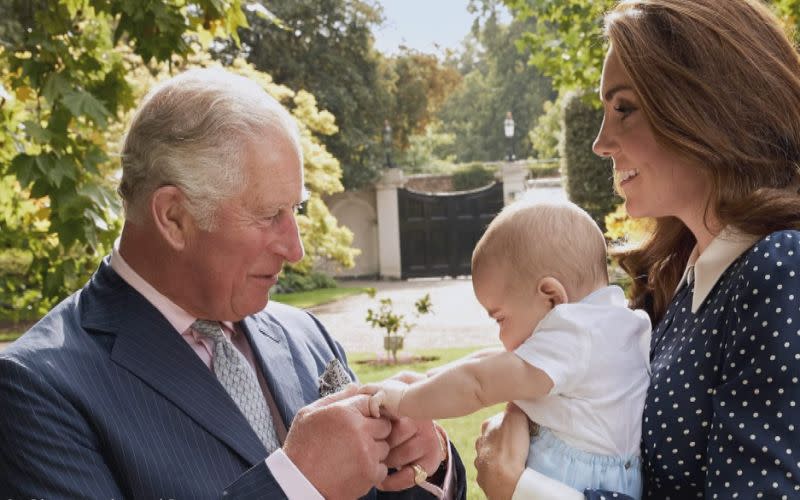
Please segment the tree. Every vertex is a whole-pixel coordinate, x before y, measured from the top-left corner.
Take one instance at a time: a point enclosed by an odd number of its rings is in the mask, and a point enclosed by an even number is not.
[[[246,24],[239,0],[61,0],[57,2],[7,0],[0,5],[0,30],[7,48],[0,49],[0,214],[0,302],[7,309],[30,307],[39,313],[72,291],[95,267],[99,257],[108,251],[120,228],[120,206],[114,190],[119,166],[114,155],[131,108],[152,82],[186,64],[202,65],[211,63],[199,42],[209,43],[216,36],[236,35],[236,29]],[[307,184],[313,195],[300,225],[314,230],[308,240],[310,260],[317,256],[337,258],[344,264],[352,263],[353,249],[348,250],[350,232],[337,226],[319,197],[320,193],[341,190],[339,165],[320,143],[317,137],[335,132],[334,116],[318,110],[311,94],[274,85],[269,77],[238,61],[232,67],[259,80],[266,89],[290,107],[301,124],[307,172]]]
[[[553,80],[553,85],[561,93],[572,90],[582,91],[596,88],[599,84],[603,61],[607,48],[602,37],[603,15],[616,4],[617,0],[560,0],[556,2],[549,0],[502,0],[518,20],[535,20],[534,27],[521,36],[520,43],[532,50],[530,62]],[[800,0],[771,0],[774,10],[784,21],[787,27],[797,33],[800,28]],[[497,0],[482,0],[483,3],[491,3]],[[594,102],[599,106],[599,98]]]
[[[455,134],[456,140],[452,148],[445,150],[442,154],[453,154],[461,162],[499,160],[505,157],[508,145],[503,130],[503,121],[508,111],[512,111],[515,124],[515,134],[514,145],[516,156],[522,158],[534,155],[528,134],[542,110],[543,102],[554,97],[549,82],[537,69],[527,64],[531,55],[529,49],[520,50],[514,42],[532,27],[531,21],[514,21],[508,26],[499,23],[497,11],[490,9],[482,22],[476,21],[472,36],[465,41],[461,58],[449,62],[465,71],[463,83],[443,105],[439,117],[443,124],[443,131]]]
[[[296,89],[303,89],[315,95],[321,107],[334,113],[339,132],[322,138],[326,147],[342,164],[344,184],[349,187],[358,187],[376,178],[382,165],[381,136],[384,120],[389,117],[389,95],[380,73],[381,56],[373,48],[372,28],[382,22],[382,14],[379,6],[371,0],[270,0],[269,9],[281,22],[259,16],[255,9],[246,15],[253,29],[240,28],[239,33],[242,43],[242,51],[229,43],[222,52],[223,56],[239,52],[259,70],[271,74],[277,83]]]
[[[442,65],[437,56],[405,48],[397,55],[388,59],[384,66],[384,79],[389,82],[390,99],[389,118],[394,134],[394,142],[399,150],[405,150],[409,147],[412,135],[425,134],[428,126],[435,119],[435,115],[446,99],[461,82],[462,76],[455,68]]]

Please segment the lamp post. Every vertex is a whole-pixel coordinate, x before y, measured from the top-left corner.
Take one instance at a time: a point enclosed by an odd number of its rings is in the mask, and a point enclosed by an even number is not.
[[[392,129],[390,125],[388,120],[384,120],[383,136],[383,140],[385,152],[385,167],[390,168],[394,167],[391,156],[392,144]]]
[[[508,142],[507,161],[514,161],[515,159],[513,144],[514,130],[515,126],[513,118],[511,111],[508,111],[505,118],[504,123],[504,134]]]

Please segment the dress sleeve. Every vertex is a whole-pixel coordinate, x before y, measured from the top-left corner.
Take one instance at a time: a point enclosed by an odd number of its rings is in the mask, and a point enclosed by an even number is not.
[[[517,483],[511,500],[612,500],[634,500],[627,495],[615,492],[587,489],[582,493],[558,481],[529,468],[526,468]]]
[[[800,423],[800,289],[800,241],[797,232],[785,231],[771,234],[745,255],[745,264],[736,284],[731,290],[732,295],[723,331],[726,335],[721,354],[719,380],[712,394],[713,414],[710,422],[707,455],[706,498],[744,498],[797,496],[800,491],[800,433],[796,428]]]
[[[528,363],[542,370],[550,377],[554,384],[549,394],[554,394],[570,392],[580,381],[587,369],[589,363],[591,340],[591,334],[584,325],[579,323],[575,318],[568,317],[565,309],[557,307],[541,321],[539,325],[532,335],[515,350],[515,354]]]

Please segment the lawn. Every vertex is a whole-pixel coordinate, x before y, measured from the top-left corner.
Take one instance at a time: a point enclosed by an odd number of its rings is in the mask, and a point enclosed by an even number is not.
[[[330,302],[349,296],[367,292],[368,288],[358,287],[338,287],[332,288],[317,289],[311,291],[282,294],[275,293],[269,295],[272,300],[303,309]]]
[[[467,498],[471,500],[485,498],[476,481],[476,473],[473,463],[475,456],[474,442],[479,433],[482,422],[491,416],[503,410],[505,404],[500,404],[465,417],[439,421],[458,450],[467,470]],[[423,372],[429,369],[464,356],[479,348],[454,348],[452,349],[434,349],[418,351],[413,354],[428,356],[436,356],[440,359],[436,361],[385,367],[377,367],[357,362],[372,358],[375,354],[354,354],[349,356],[349,363],[361,382],[371,382],[383,379],[399,371],[408,370]]]
[[[14,330],[15,331],[0,331],[0,342],[11,342],[15,340],[20,336],[21,336],[23,332]]]

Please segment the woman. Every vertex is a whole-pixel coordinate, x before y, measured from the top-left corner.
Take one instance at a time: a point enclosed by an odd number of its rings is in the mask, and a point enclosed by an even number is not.
[[[656,229],[647,244],[619,256],[623,268],[633,277],[632,306],[648,310],[655,326],[650,351],[652,375],[643,417],[644,498],[800,498],[800,363],[800,73],[800,58],[772,12],[756,0],[643,0],[622,2],[605,18],[609,45],[600,88],[605,117],[593,151],[613,160],[615,178],[630,216],[656,218]],[[523,471],[524,457],[516,450],[499,448],[525,428],[513,411],[502,424],[493,421],[477,443],[479,480],[490,497],[509,497],[513,490],[521,498],[584,497],[583,493],[540,480],[533,471]],[[585,491],[586,498],[608,498],[611,492]]]

